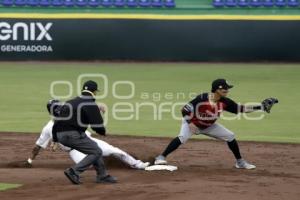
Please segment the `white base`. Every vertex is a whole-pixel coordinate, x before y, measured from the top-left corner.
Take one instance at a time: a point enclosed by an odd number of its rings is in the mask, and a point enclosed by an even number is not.
[[[161,170],[174,171],[178,169],[178,168],[177,166],[167,165],[151,165],[153,166],[149,166],[144,169],[147,171],[152,171],[159,170],[159,171]]]

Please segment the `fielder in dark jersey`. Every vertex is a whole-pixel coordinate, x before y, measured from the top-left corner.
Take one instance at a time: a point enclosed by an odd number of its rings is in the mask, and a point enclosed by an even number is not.
[[[256,168],[256,166],[247,162],[241,156],[238,144],[233,133],[220,124],[216,123],[216,121],[224,110],[235,114],[246,112],[252,112],[258,110],[265,111],[269,113],[273,105],[279,101],[274,98],[265,99],[261,104],[253,105],[240,105],[229,98],[226,97],[229,91],[233,86],[228,84],[225,79],[218,79],[212,82],[212,86],[211,93],[204,93],[199,95],[182,108],[182,115],[183,117],[182,124],[179,136],[173,139],[161,155],[156,157],[155,164],[167,164],[166,157],[172,152],[177,149],[180,145],[185,143],[194,134],[203,134],[214,138],[223,140],[227,142],[228,146],[233,153],[236,159],[236,168],[252,169]]]
[[[189,103],[183,107],[182,112],[183,116],[187,121],[187,122],[195,124],[199,129],[205,129],[209,127],[214,124],[216,120],[220,117],[221,112],[224,110],[236,114],[240,112],[243,112],[245,106],[241,106],[237,104],[237,103],[230,99],[225,97],[221,97],[219,101],[215,102],[210,102],[209,97],[209,93],[204,93],[199,95]],[[258,106],[257,109],[261,108],[262,107]]]

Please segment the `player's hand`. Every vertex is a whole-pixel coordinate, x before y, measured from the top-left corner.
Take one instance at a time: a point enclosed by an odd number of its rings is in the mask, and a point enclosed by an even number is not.
[[[51,151],[55,152],[58,148],[58,143],[54,142],[51,142],[50,149],[51,147]]]
[[[106,111],[106,110],[105,106],[99,105],[98,104],[99,110],[103,113],[107,112]]]
[[[23,164],[25,168],[32,168],[32,162],[31,158],[29,162],[29,159],[28,159],[26,160],[25,160]]]
[[[270,97],[272,98],[268,98],[262,101],[263,110],[268,113],[270,113],[271,109],[272,109],[273,105],[279,102],[278,99],[274,98]]]
[[[196,134],[200,133],[199,132],[199,129],[195,124],[191,123],[190,122],[189,126],[191,133]]]

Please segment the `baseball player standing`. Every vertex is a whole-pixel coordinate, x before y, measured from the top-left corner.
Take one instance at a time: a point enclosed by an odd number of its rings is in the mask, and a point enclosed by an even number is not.
[[[79,151],[87,155],[87,156],[74,166],[65,170],[64,172],[67,178],[74,184],[81,184],[79,174],[85,171],[92,164],[97,173],[96,182],[99,183],[116,183],[117,179],[114,177],[107,174],[104,164],[102,155],[102,151],[95,142],[85,135],[85,131],[89,125],[97,133],[101,135],[105,135],[106,131],[103,125],[103,120],[99,108],[95,102],[95,95],[98,90],[98,87],[96,82],[90,80],[84,83],[81,96],[79,96],[66,102],[60,110],[59,117],[55,119],[54,125],[52,130],[54,142],[58,142],[66,146]]]
[[[241,156],[238,144],[233,133],[220,124],[216,122],[223,110],[236,114],[241,113],[247,113],[259,110],[265,111],[269,113],[273,105],[279,101],[274,98],[265,99],[261,104],[255,105],[240,105],[229,98],[226,97],[229,91],[233,86],[227,83],[226,79],[216,79],[212,83],[211,93],[204,93],[199,95],[182,108],[182,113],[183,117],[181,129],[179,135],[171,141],[162,154],[156,157],[155,164],[167,164],[166,157],[175,150],[182,144],[186,143],[189,138],[194,134],[203,134],[218,139],[226,141],[236,160],[235,168],[254,169],[256,166],[247,162]]]

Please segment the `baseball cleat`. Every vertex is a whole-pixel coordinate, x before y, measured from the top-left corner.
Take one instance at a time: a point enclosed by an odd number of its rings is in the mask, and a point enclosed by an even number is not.
[[[138,163],[130,167],[137,169],[144,169],[150,165],[150,162],[145,162],[139,161]]]
[[[256,167],[256,166],[249,163],[243,159],[240,159],[236,161],[235,167],[239,169],[255,169]]]
[[[117,178],[113,176],[109,175],[106,175],[106,176],[99,178],[101,177],[97,177],[96,179],[96,183],[117,183]]]
[[[162,155],[160,155],[156,157],[154,163],[156,165],[166,165],[167,163],[166,158]]]
[[[79,176],[76,174],[72,168],[69,168],[65,170],[64,173],[67,178],[74,184],[81,184]]]

